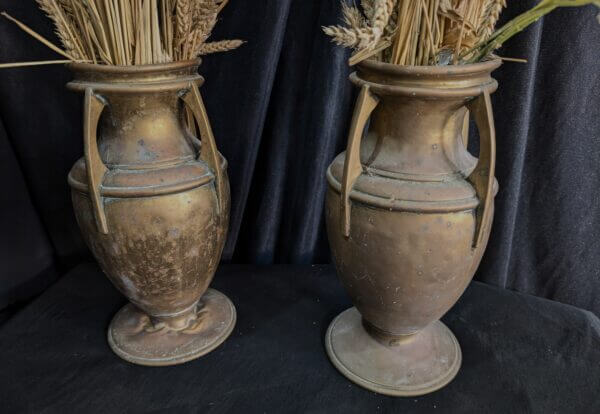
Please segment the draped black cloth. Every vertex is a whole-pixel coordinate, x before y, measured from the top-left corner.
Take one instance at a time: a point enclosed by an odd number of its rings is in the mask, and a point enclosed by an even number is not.
[[[442,319],[456,335],[463,353],[461,370],[450,384],[437,392],[420,397],[396,398],[376,394],[353,384],[337,371],[329,361],[324,348],[325,332],[332,319],[351,305],[331,265],[297,266],[222,265],[212,285],[232,299],[239,314],[234,332],[219,348],[197,360],[179,366],[152,368],[130,365],[112,353],[106,340],[106,328],[113,315],[126,301],[105,278],[96,264],[83,264],[76,267],[0,328],[0,398],[3,413],[234,413],[324,413],[394,413],[502,414],[540,413],[590,414],[600,412],[600,321],[590,312],[548,300],[514,292],[477,282],[472,283],[457,305]]]
[[[225,261],[237,263],[328,263],[330,259],[324,226],[325,170],[335,155],[343,150],[355,93],[348,79],[347,51],[333,45],[319,27],[339,22],[340,8],[338,0],[230,0],[214,32],[213,39],[240,38],[248,42],[236,51],[207,57],[200,70],[207,80],[202,90],[220,149],[229,161],[233,208],[230,233],[224,256]],[[501,187],[497,200],[496,218],[489,246],[477,277],[482,281],[568,303],[600,314],[600,138],[600,30],[594,7],[558,10],[501,48],[499,55],[529,59],[527,64],[507,63],[494,74],[501,86],[493,98],[498,136],[497,177]],[[71,74],[62,66],[0,70],[0,169],[2,180],[0,211],[0,308],[42,292],[58,275],[90,257],[74,220],[66,177],[71,166],[82,154],[81,97],[63,88]],[[57,56],[4,19],[0,23],[0,62],[53,59]],[[32,1],[0,0],[0,10],[6,10],[52,40],[52,26]],[[511,2],[504,19],[512,17],[537,3],[533,0]]]

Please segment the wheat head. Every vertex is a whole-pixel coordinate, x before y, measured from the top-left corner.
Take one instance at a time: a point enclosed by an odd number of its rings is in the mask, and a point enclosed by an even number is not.
[[[205,55],[219,52],[223,52],[235,49],[242,45],[244,42],[241,40],[233,39],[235,40],[228,40],[204,43],[200,48],[197,55]]]
[[[506,0],[486,0],[483,8],[477,32],[477,36],[481,42],[489,38],[494,31],[496,25],[499,19],[500,14],[507,5]]]

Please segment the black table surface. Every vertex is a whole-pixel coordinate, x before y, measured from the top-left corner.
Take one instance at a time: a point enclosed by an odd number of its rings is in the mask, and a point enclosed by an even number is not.
[[[443,319],[456,335],[463,350],[463,365],[456,379],[441,391],[417,398],[395,398],[378,395],[352,384],[333,367],[326,356],[323,341],[328,324],[336,315],[351,305],[330,266],[222,266],[212,285],[228,295],[237,306],[238,321],[232,336],[220,347],[208,355],[183,365],[163,368],[140,367],[124,362],[112,353],[106,341],[106,329],[113,315],[126,301],[111,285],[95,264],[85,264],[76,268],[0,328],[0,412],[95,413],[143,412],[212,413],[356,413],[400,412],[413,413],[600,413],[600,322],[593,314],[570,306],[473,282],[458,303]]]

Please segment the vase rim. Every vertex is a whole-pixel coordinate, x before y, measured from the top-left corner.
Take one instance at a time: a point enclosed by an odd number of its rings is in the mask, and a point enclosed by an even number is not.
[[[167,92],[188,89],[190,84],[203,85],[204,79],[198,72],[198,68],[201,63],[201,59],[180,61],[161,64],[143,65],[121,66],[80,63],[72,63],[67,65],[74,75],[74,79],[66,85],[71,90],[82,92],[89,88],[97,92],[126,94]]]
[[[359,87],[369,86],[371,91],[377,95],[384,96],[404,96],[427,99],[460,99],[471,98],[482,94],[485,89],[491,94],[496,90],[498,85],[491,75],[492,71],[499,67],[503,62],[498,58],[473,64],[441,66],[404,66],[374,61],[364,61],[357,65],[357,71],[350,75],[350,80]]]
[[[109,74],[146,74],[183,69],[196,66],[200,66],[202,62],[201,58],[196,59],[156,64],[132,65],[113,65],[75,62],[67,63],[66,66],[74,72],[86,71]]]
[[[442,76],[447,75],[451,76],[462,75],[469,75],[484,72],[491,72],[503,64],[501,58],[493,58],[485,61],[460,65],[428,66],[420,65],[400,65],[372,60],[368,59],[361,62],[357,65],[360,69],[370,70],[391,75],[400,75],[404,76],[409,75],[425,75]]]

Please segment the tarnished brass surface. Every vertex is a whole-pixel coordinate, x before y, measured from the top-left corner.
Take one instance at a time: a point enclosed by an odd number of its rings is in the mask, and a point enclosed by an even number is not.
[[[185,314],[167,323],[157,323],[133,304],[129,304],[120,310],[114,318],[111,328],[108,333],[108,340],[111,347],[120,357],[131,362],[154,366],[172,365],[176,363],[183,363],[204,355],[219,346],[231,333],[235,325],[235,309],[232,303],[221,293],[209,288],[193,312]],[[152,340],[152,347],[147,346],[148,340]]]
[[[355,307],[342,312],[331,324],[326,335],[326,349],[333,364],[347,377],[359,385],[372,391],[393,396],[412,396],[423,395],[437,390],[448,384],[455,376],[460,368],[462,357],[460,346],[451,331],[441,321],[435,321],[427,326],[417,335],[398,336],[391,340],[370,332],[361,322],[361,315]]]
[[[235,322],[235,309],[225,296],[214,291],[209,298],[202,299],[213,277],[224,246],[229,217],[229,189],[226,160],[218,153],[199,88],[203,80],[197,73],[199,60],[161,65],[117,67],[82,64],[70,64],[76,78],[67,86],[85,94],[84,117],[84,157],[75,164],[69,175],[75,213],[86,242],[109,279],[131,302],[115,318],[109,328],[109,343],[115,352],[128,361],[144,365],[170,365],[184,362],[209,352],[227,338]],[[200,139],[193,137],[184,122],[186,106],[193,114],[200,131]]]
[[[369,61],[362,62],[351,79],[361,90],[356,106],[346,152],[339,155],[330,166],[327,175],[329,186],[326,207],[328,234],[339,276],[364,322],[357,324],[355,314],[348,311],[333,322],[327,334],[326,344],[332,362],[351,380],[374,391],[397,396],[419,395],[439,389],[453,379],[460,364],[460,349],[452,333],[438,321],[461,296],[477,269],[489,238],[497,186],[494,176],[495,164],[495,134],[490,95],[498,87],[490,73],[500,65],[499,60],[470,65],[437,67],[406,67]],[[479,161],[466,151],[463,134],[467,109],[478,125],[481,139]],[[367,134],[362,133],[370,119]]]

